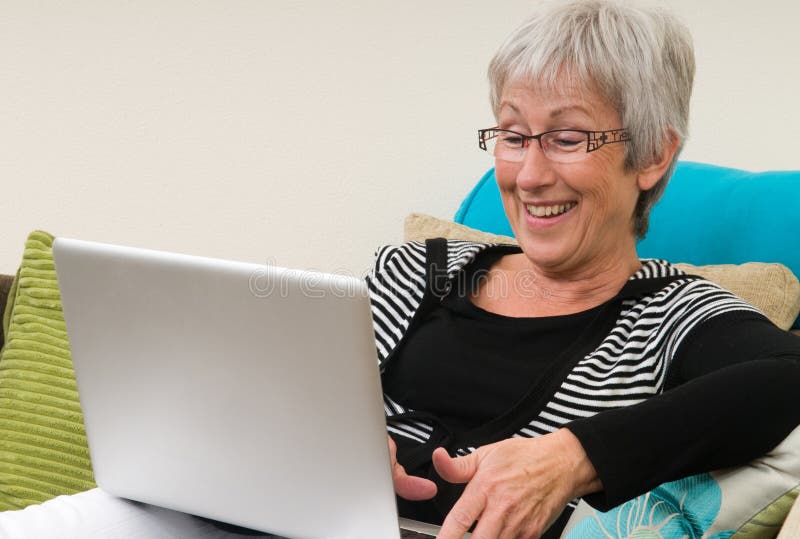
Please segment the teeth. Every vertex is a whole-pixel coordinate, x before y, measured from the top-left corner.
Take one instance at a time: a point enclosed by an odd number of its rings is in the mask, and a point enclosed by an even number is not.
[[[546,217],[559,215],[573,208],[577,203],[571,202],[566,204],[550,206],[542,206],[526,205],[527,211],[532,215],[538,217]]]

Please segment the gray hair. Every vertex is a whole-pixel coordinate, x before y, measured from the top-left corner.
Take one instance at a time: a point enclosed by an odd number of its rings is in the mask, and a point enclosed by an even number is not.
[[[692,40],[687,28],[671,13],[654,5],[634,5],[617,0],[562,0],[558,2],[545,2],[504,42],[489,65],[492,109],[497,118],[502,94],[507,85],[520,82],[538,84],[557,92],[560,84],[566,82],[583,90],[597,91],[616,108],[631,137],[626,146],[626,169],[638,170],[652,163],[673,135],[678,138],[678,150],[665,173],[653,188],[640,194],[634,216],[634,234],[641,239],[647,232],[650,210],[662,195],[687,137],[690,100],[695,68]],[[597,126],[600,130],[619,126]]]

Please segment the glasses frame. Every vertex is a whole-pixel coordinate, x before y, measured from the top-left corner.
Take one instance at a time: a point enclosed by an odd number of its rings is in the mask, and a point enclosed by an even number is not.
[[[631,141],[631,138],[627,128],[599,131],[594,131],[575,129],[561,129],[545,131],[536,135],[526,135],[512,130],[500,129],[498,125],[494,127],[485,129],[478,130],[478,139],[479,148],[488,152],[486,141],[493,137],[487,137],[487,133],[493,132],[498,133],[509,133],[519,137],[523,140],[523,146],[519,149],[525,149],[530,145],[530,141],[535,140],[537,141],[544,155],[550,158],[547,151],[542,144],[542,137],[552,133],[563,132],[579,132],[587,135],[587,141],[586,152],[587,154],[597,150],[606,144]]]

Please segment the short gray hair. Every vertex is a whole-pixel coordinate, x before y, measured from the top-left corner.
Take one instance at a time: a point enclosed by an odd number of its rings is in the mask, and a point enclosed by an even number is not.
[[[678,138],[678,150],[666,172],[653,188],[640,194],[635,213],[634,234],[641,239],[647,232],[650,210],[663,194],[688,134],[688,118],[695,63],[691,36],[684,24],[669,12],[655,5],[635,5],[619,0],[563,0],[556,2],[544,2],[501,46],[489,65],[492,109],[497,117],[502,94],[507,85],[521,82],[537,83],[556,92],[561,81],[585,90],[599,91],[617,110],[632,139],[626,145],[626,166],[628,170],[640,169],[652,163],[654,157],[660,154],[672,134]],[[598,126],[597,129],[611,129],[619,126]]]

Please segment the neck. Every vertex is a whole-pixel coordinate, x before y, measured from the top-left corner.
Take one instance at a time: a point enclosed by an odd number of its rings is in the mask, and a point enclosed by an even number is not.
[[[567,314],[589,309],[605,302],[614,297],[630,278],[641,266],[634,245],[622,256],[609,256],[596,260],[589,264],[584,263],[574,269],[541,267],[536,265],[522,253],[516,256],[516,260],[511,261],[515,267],[509,267],[514,272],[526,271],[531,273],[538,304],[542,310],[554,314]]]

